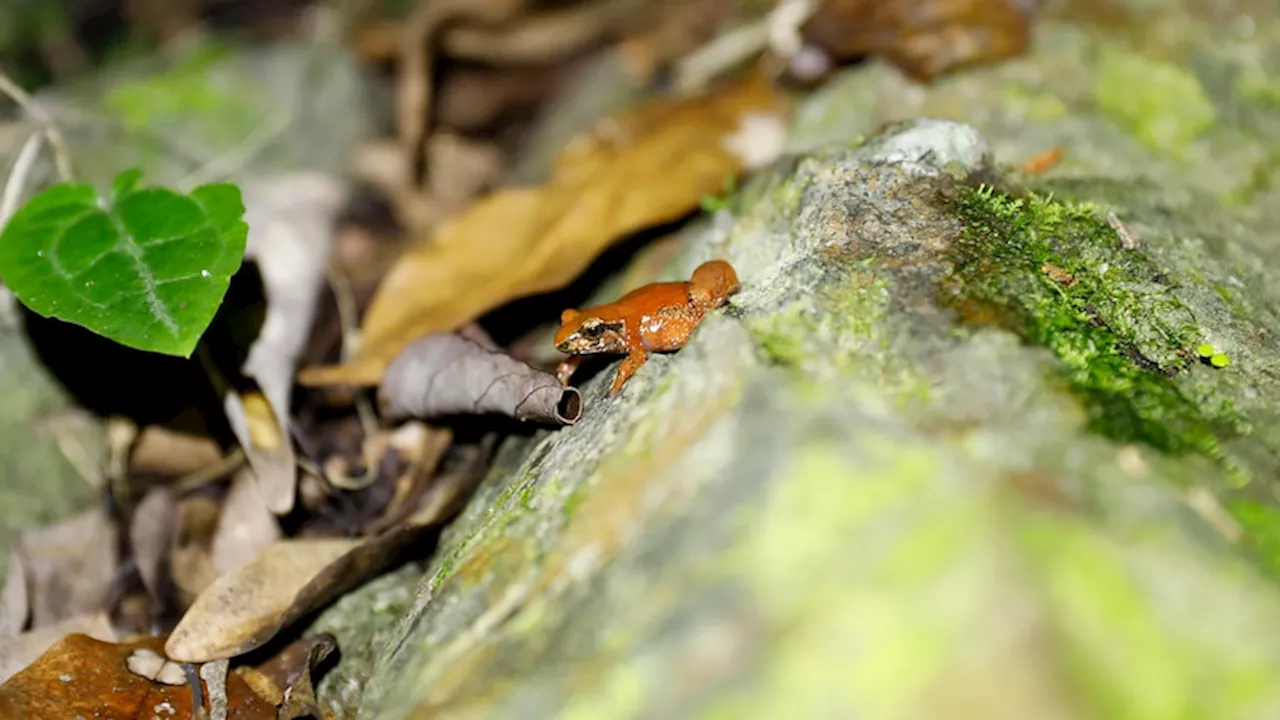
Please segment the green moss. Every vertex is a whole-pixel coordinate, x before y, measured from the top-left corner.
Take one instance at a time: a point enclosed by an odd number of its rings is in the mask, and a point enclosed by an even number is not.
[[[1053,122],[1062,119],[1069,111],[1069,106],[1058,96],[1020,82],[1010,81],[1004,85],[1004,99],[1007,106],[1013,111],[1022,115],[1028,120],[1041,123]]]
[[[1196,76],[1186,69],[1173,64],[1155,61],[1134,52],[1116,47],[1105,46],[1099,60],[1100,68],[1095,81],[1095,99],[1101,110],[1132,133],[1150,148],[1177,157],[1182,155],[1189,144],[1216,121],[1216,110]]]
[[[588,495],[587,488],[584,480],[584,484],[575,487],[564,501],[561,509],[562,517],[566,522],[571,519]]]
[[[944,290],[942,300],[972,324],[998,324],[1055,353],[1067,385],[1087,410],[1090,430],[1121,442],[1139,442],[1170,454],[1201,453],[1220,462],[1239,479],[1243,470],[1223,453],[1221,442],[1244,431],[1244,421],[1233,410],[1229,398],[1188,398],[1174,378],[1191,367],[1201,335],[1192,315],[1165,285],[1152,280],[1165,272],[1142,254],[1122,250],[1113,231],[1093,206],[1058,201],[1032,193],[1021,199],[985,187],[964,191],[956,207],[967,228],[954,254],[955,283]]]
[[[455,558],[452,554],[444,557],[441,561],[437,569],[430,582],[430,592],[434,593],[440,585],[445,580],[452,574],[455,562]]]
[[[1280,509],[1270,506],[1246,500],[1240,500],[1228,504],[1227,508],[1244,529],[1254,556],[1262,566],[1275,576],[1280,578]]]
[[[778,312],[761,317],[751,319],[747,324],[758,346],[770,362],[785,367],[794,367],[800,365],[808,352],[805,345],[812,322],[805,319],[803,309],[798,306],[791,306]]]

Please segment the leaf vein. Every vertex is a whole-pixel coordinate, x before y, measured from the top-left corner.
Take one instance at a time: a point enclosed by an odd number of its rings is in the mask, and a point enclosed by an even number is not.
[[[160,299],[157,290],[157,280],[144,261],[141,248],[127,228],[113,213],[109,217],[120,235],[121,246],[132,262],[145,287],[138,294],[143,294],[154,317],[175,337],[180,335],[179,328],[175,319]]]

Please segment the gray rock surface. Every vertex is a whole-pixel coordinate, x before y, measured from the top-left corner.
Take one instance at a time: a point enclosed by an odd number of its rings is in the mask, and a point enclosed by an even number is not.
[[[653,357],[615,401],[604,396],[612,366],[585,385],[588,410],[577,426],[509,442],[466,512],[447,533],[403,620],[343,639],[376,665],[340,667],[323,687],[337,711],[364,685],[358,717],[938,717],[1273,717],[1278,697],[1280,537],[1274,485],[1280,467],[1276,335],[1280,330],[1275,149],[1280,146],[1280,9],[1262,2],[1130,2],[1118,4],[1048,2],[1029,56],[918,86],[881,61],[845,70],[801,104],[792,131],[789,157],[745,184],[716,216],[689,229],[686,249],[662,277],[679,279],[706,257],[728,257],[739,270],[745,289],[677,354]],[[1042,177],[1011,168],[1056,146],[1065,150],[1061,164]],[[348,596],[343,613],[357,612],[387,592],[385,587]],[[1137,247],[1127,249],[1106,218],[1114,212]],[[1220,369],[1199,356],[1202,345],[1228,360]]]

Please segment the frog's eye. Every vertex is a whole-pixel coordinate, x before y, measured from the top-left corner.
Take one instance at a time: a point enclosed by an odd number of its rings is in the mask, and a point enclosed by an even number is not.
[[[603,324],[592,324],[590,325],[585,325],[582,329],[583,335],[589,339],[598,339],[604,332],[607,327]]]

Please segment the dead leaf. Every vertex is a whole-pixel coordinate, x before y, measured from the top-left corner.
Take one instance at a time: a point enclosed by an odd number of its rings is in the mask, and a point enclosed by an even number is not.
[[[190,434],[159,425],[148,425],[142,429],[135,439],[129,453],[128,466],[130,475],[149,475],[167,477],[179,477],[190,474],[217,463],[222,459],[222,451],[210,437]]]
[[[603,121],[594,132],[572,141],[558,157],[552,179],[541,187],[504,189],[491,195],[442,225],[430,240],[405,253],[382,282],[363,322],[361,343],[354,359],[345,365],[305,368],[298,378],[303,385],[377,384],[388,365],[413,341],[431,332],[451,332],[504,302],[560,288],[575,278],[609,245],[639,230],[675,220],[694,209],[703,196],[721,191],[726,180],[761,158],[744,156],[731,145],[742,140],[742,130],[768,117],[782,124],[788,104],[761,73],[752,73],[745,79],[703,97],[653,100],[624,116]]]
[[[393,563],[401,552],[425,533],[451,518],[481,479],[499,435],[489,432],[479,441],[462,449],[459,460],[437,478],[407,521],[361,540],[335,539],[284,539],[267,546],[253,561],[234,572],[220,577],[197,598],[170,636],[165,648],[170,658],[201,662],[238,656],[261,646],[294,622]]]
[[[181,606],[186,607],[215,580],[218,574],[212,563],[211,548],[221,511],[220,505],[208,495],[194,495],[180,499],[178,506],[177,536],[170,558],[170,574],[181,593],[179,599]]]
[[[337,647],[336,640],[331,634],[323,633],[309,639],[306,651],[304,667],[292,684],[284,691],[282,702],[277,715],[277,720],[300,720],[304,718],[313,718],[322,719],[328,717],[317,701],[311,673],[331,655]]]
[[[1019,55],[1025,51],[1029,43],[1032,12],[1022,0],[826,0],[800,30],[804,39],[844,61],[872,55],[884,57],[915,79],[927,82],[939,74],[961,67]]]
[[[25,574],[32,628],[41,628],[66,619],[92,613],[106,608],[109,590],[116,576],[119,565],[118,528],[100,505],[53,525],[22,530],[13,546],[22,557],[21,567]]]
[[[0,639],[0,682],[3,682],[34,662],[55,643],[69,634],[84,634],[106,642],[113,642],[117,640],[117,634],[105,612],[99,611],[94,613],[67,619],[52,625]]]
[[[134,510],[130,519],[130,545],[135,565],[155,609],[159,610],[174,601],[174,588],[170,573],[170,556],[178,534],[179,511],[177,500],[168,488],[156,487],[149,490]]]
[[[260,645],[274,636],[298,595],[323,571],[360,544],[358,539],[281,539],[267,546],[248,564],[231,573],[220,576],[200,594],[170,635],[165,647],[170,657],[187,662],[205,662],[239,655]]]
[[[8,558],[5,582],[0,594],[0,638],[20,634],[25,627],[30,616],[29,591],[26,578],[28,574],[23,566],[22,555],[16,547],[11,547]]]
[[[254,340],[240,373],[253,385],[229,384],[224,387],[224,408],[235,435],[243,447],[267,507],[276,514],[285,515],[294,507],[297,479],[296,460],[289,433],[288,418],[296,364],[307,342],[334,237],[337,214],[346,200],[346,189],[341,182],[323,175],[306,173],[277,177],[244,187],[245,219],[249,226],[245,257],[256,262],[262,277],[267,309],[258,337]]]
[[[237,473],[233,478],[219,515],[218,524],[211,543],[210,556],[214,569],[221,574],[232,572],[248,563],[265,547],[281,537],[281,529],[275,515],[267,507],[257,489],[252,471],[246,468]]]
[[[411,344],[388,368],[378,392],[379,406],[385,419],[396,420],[412,417],[424,418],[448,415],[500,413],[520,420],[572,424],[579,418],[582,408],[582,397],[574,388],[562,386],[555,375],[535,369],[497,350],[490,350],[471,340],[452,333],[432,333]]]
[[[62,720],[79,717],[123,720],[127,719],[160,717],[169,720],[194,720],[193,689],[189,683],[178,686],[159,683],[130,671],[127,665],[129,657],[142,650],[159,655],[163,645],[163,637],[151,637],[123,644],[106,642],[81,634],[71,634],[58,641],[35,662],[0,685],[0,717],[28,720]],[[228,718],[251,720],[274,717],[275,709],[256,694],[234,673],[227,678]]]

